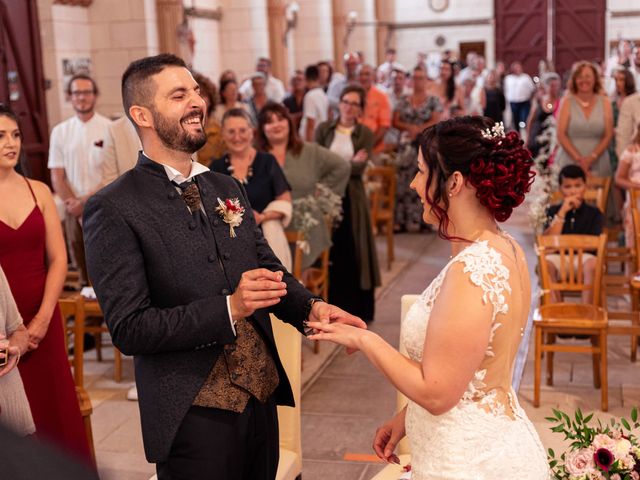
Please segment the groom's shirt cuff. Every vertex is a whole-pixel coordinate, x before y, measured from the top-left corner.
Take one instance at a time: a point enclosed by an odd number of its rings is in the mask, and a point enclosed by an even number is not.
[[[231,309],[230,300],[230,296],[226,296],[226,301],[228,314],[231,326],[234,336],[237,336],[235,325],[235,323],[232,316]]]

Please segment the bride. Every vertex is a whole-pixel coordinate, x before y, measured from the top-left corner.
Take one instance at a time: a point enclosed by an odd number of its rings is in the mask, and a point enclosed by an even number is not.
[[[423,219],[438,228],[439,235],[451,243],[451,259],[410,309],[406,317],[401,340],[408,353],[408,359],[375,333],[341,324],[308,323],[316,330],[310,339],[331,341],[363,352],[371,363],[401,392],[409,398],[408,406],[377,430],[373,447],[378,456],[388,462],[399,462],[394,450],[397,443],[407,434],[411,447],[413,480],[440,479],[482,479],[511,478],[546,480],[549,474],[545,453],[535,429],[519,405],[511,384],[514,361],[528,317],[531,295],[528,270],[522,248],[497,225],[496,221],[505,221],[522,201],[532,181],[531,156],[515,132],[505,134],[501,124],[493,125],[484,117],[458,117],[440,123],[425,130],[419,139],[418,172],[411,184],[424,206]]]

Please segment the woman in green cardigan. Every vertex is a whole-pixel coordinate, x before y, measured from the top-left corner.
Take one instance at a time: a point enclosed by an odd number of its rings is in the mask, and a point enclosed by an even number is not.
[[[343,197],[349,177],[350,168],[340,157],[327,149],[314,143],[303,142],[298,136],[289,112],[282,104],[270,102],[259,111],[256,141],[256,150],[271,153],[280,165],[291,188],[291,195],[294,202],[293,218],[289,228],[296,223],[295,200],[316,195],[317,186],[320,182],[338,196]],[[331,246],[331,240],[321,209],[316,205],[312,205],[310,214],[317,222],[307,234],[305,239],[310,247],[303,257],[302,268],[306,268],[315,263],[322,251]]]
[[[316,142],[337,154],[350,166],[351,173],[349,183],[343,199],[343,220],[332,236],[333,243],[330,253],[329,301],[368,322],[374,319],[374,297],[375,287],[380,286],[380,278],[375,241],[372,229],[368,200],[362,178],[373,148],[373,134],[369,128],[357,122],[364,109],[366,93],[360,86],[350,85],[343,90],[340,97],[338,119],[320,124],[316,132]]]

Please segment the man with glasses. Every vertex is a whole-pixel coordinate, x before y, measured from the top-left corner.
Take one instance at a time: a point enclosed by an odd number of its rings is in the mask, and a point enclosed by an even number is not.
[[[65,233],[73,264],[78,269],[80,284],[88,284],[81,227],[81,221],[84,205],[89,196],[102,181],[100,161],[104,138],[111,120],[95,112],[95,107],[98,91],[95,81],[86,74],[76,74],[69,80],[66,93],[75,112],[74,116],[55,126],[51,133],[48,166],[51,171],[52,184],[56,194],[65,204]]]

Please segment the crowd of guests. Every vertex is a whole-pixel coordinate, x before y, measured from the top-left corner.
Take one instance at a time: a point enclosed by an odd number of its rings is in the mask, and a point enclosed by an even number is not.
[[[304,213],[308,218],[302,269],[316,265],[322,252],[330,248],[329,301],[369,322],[374,320],[374,289],[380,285],[380,274],[363,174],[371,163],[389,162],[395,165],[398,180],[394,228],[397,232],[427,229],[422,219],[423,209],[409,186],[417,170],[418,137],[425,128],[453,116],[484,115],[524,134],[534,157],[540,149],[539,137],[553,117],[559,147],[551,156],[562,168],[561,182],[565,200],[551,211],[546,231],[567,233],[583,223],[595,232],[604,223],[589,208],[583,208],[578,192],[588,175],[612,177],[621,189],[640,187],[640,96],[636,91],[640,55],[629,42],[622,42],[617,55],[602,68],[592,62],[577,62],[564,83],[561,75],[546,67],[535,80],[516,61],[507,70],[501,61],[490,69],[482,55],[470,52],[462,62],[444,51],[434,73],[421,56],[411,69],[398,64],[394,49],[388,49],[385,62],[375,68],[356,53],[344,55],[344,73],[336,72],[332,63],[324,60],[293,73],[287,84],[272,75],[270,59],[258,58],[253,75],[240,80],[234,71],[224,71],[216,83],[200,73],[193,72],[207,106],[206,144],[193,159],[214,172],[233,176],[246,190],[255,217],[272,249],[287,268],[292,269],[292,255],[284,232],[296,224],[296,200],[317,198],[319,184],[341,199],[341,222],[327,222],[321,206],[312,204]],[[98,85],[89,75],[79,74],[71,78],[66,92],[76,115],[55,126],[51,132],[49,160],[54,197],[47,186],[17,173],[21,149],[21,135],[17,117],[4,106],[0,113],[0,298],[12,297],[16,303],[2,301],[0,315],[0,347],[0,373],[0,423],[11,423],[22,435],[36,433],[91,461],[62,339],[62,325],[56,303],[65,282],[68,263],[78,270],[81,285],[88,284],[82,236],[83,206],[91,195],[136,165],[141,146],[136,130],[126,117],[112,121],[96,112]],[[151,108],[147,114],[162,139],[177,135]],[[617,192],[605,221],[616,221]],[[8,384],[16,394],[7,401]]]

